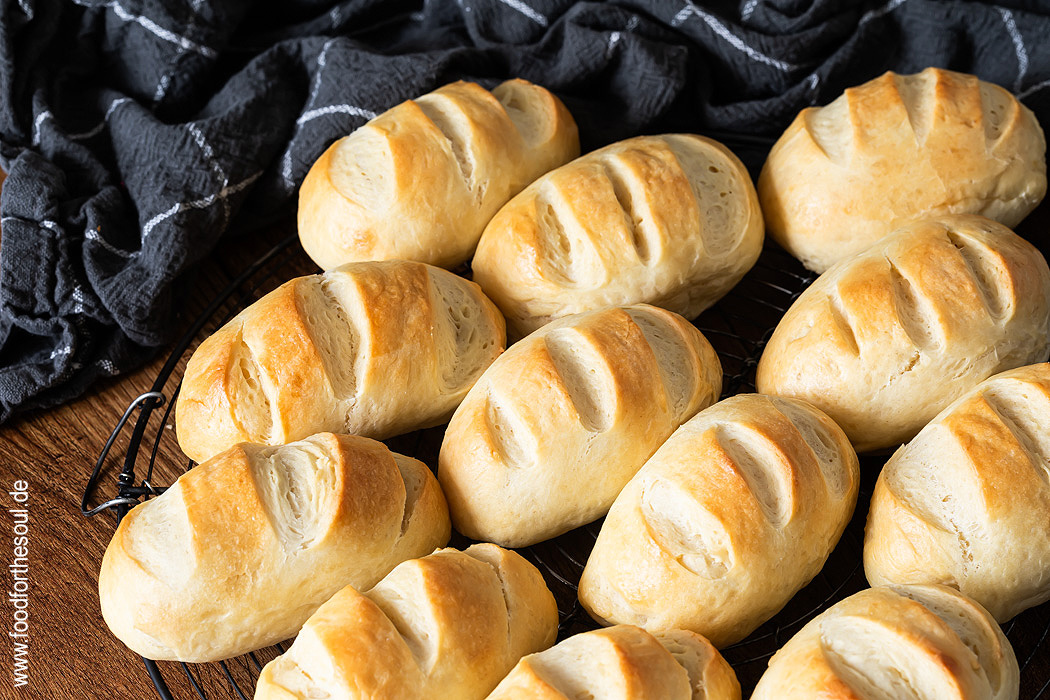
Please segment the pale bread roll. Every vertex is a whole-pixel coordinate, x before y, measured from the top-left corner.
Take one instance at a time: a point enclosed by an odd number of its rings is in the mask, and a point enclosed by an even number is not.
[[[505,323],[495,306],[470,282],[441,269],[412,261],[352,263],[331,272],[293,279],[249,306],[200,345],[187,365],[176,408],[176,427],[181,448],[199,462],[239,442],[282,444],[324,430],[357,434],[380,439],[445,422],[483,371],[502,351],[505,343]]]
[[[747,394],[728,398],[699,413],[675,432],[619,494],[592,549],[579,585],[579,599],[593,618],[604,624],[633,624],[652,630],[679,628],[696,631],[720,648],[744,638],[783,607],[821,569],[853,513],[859,486],[859,461],[842,431],[824,413],[801,401]]]
[[[1034,114],[1003,88],[968,75],[930,67],[916,75],[887,74],[847,91],[826,107],[804,109],[772,148],[757,184],[769,235],[813,271],[822,272],[838,261],[862,251],[897,228],[919,218],[947,214],[981,214],[1013,228],[1041,202],[1047,188],[1044,134]]]
[[[751,700],[1004,700],[1018,700],[1019,669],[1012,647],[993,618],[978,604],[946,586],[883,586],[865,590],[846,598],[811,621],[774,655]]]
[[[576,123],[559,99],[543,88],[518,79],[504,82],[490,93],[477,84],[459,81],[393,107],[330,146],[311,168],[300,189],[298,216],[299,239],[309,255],[324,270],[363,260],[410,259],[450,268],[469,259],[486,224],[505,202],[542,174],[580,155]]]
[[[834,265],[798,298],[783,317],[764,350],[758,366],[756,384],[759,392],[805,399],[830,415],[845,431],[859,453],[896,446],[908,440],[946,406],[990,375],[1010,368],[1046,360],[1050,349],[1050,271],[1040,251],[1005,227],[979,216],[945,216],[908,225],[865,251]]]
[[[864,546],[865,573],[873,586],[889,583],[939,583],[955,587],[984,606],[1001,622],[1050,598],[1050,364],[1041,364],[1006,371],[985,380],[944,410],[908,444],[896,452],[883,469],[872,497]]]
[[[559,619],[555,601],[538,570],[516,553],[488,544],[476,544],[463,551],[444,549],[428,556],[402,563],[373,588],[361,593],[350,586],[340,591],[311,616],[288,651],[265,666],[258,680],[255,700],[301,700],[336,697],[342,700],[408,700],[413,699],[482,700],[524,655],[546,649],[555,641]]]
[[[733,153],[716,141],[689,134],[635,137],[592,152],[540,178],[502,208],[485,229],[473,261],[474,278],[506,315],[510,328],[521,336],[558,317],[611,306],[643,302],[666,308],[691,319],[726,294],[756,262],[763,243],[763,223],[755,190],[747,170]]]
[[[684,630],[672,630],[651,635],[640,628],[627,624],[575,635],[544,651],[524,657],[486,700],[578,700],[582,698],[606,700],[741,700],[740,686],[732,669],[711,644],[701,636]]]
[[[661,443],[684,421],[716,400],[721,390],[721,367],[713,348],[698,330],[678,315],[659,308],[639,305],[577,315],[556,321],[515,344],[488,369],[453,416],[441,445],[438,476],[449,502],[456,530],[470,537],[517,548],[547,539],[603,516],[617,494]]]
[[[136,506],[123,518],[104,556],[98,581],[102,613],[112,632],[138,654],[153,659],[207,662],[236,656],[290,638],[317,608],[344,585],[371,587],[401,561],[423,555],[448,542],[450,529],[446,504],[431,471],[421,462],[389,451],[383,444],[366,438],[324,433],[282,447],[240,444],[184,474],[160,496]]]

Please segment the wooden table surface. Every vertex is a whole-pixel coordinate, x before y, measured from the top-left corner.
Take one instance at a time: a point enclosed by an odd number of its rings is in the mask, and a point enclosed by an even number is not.
[[[97,587],[99,565],[115,526],[115,517],[107,513],[85,519],[78,508],[89,473],[118,418],[135,397],[148,390],[171,349],[165,347],[154,360],[131,374],[99,383],[84,397],[59,408],[29,413],[0,427],[0,533],[12,533],[13,517],[8,510],[19,507],[9,494],[16,480],[28,481],[29,540],[30,622],[28,685],[14,689],[12,674],[13,639],[7,633],[13,629],[11,602],[0,607],[0,698],[152,699],[157,697],[139,658],[111,636],[100,614]],[[182,317],[180,333],[229,282],[246,266],[291,232],[287,226],[226,242],[200,271]],[[115,495],[117,479],[131,426],[125,428],[109,459],[94,505]],[[187,465],[172,439],[162,440],[155,482],[170,484]],[[167,664],[164,671],[176,698],[197,697],[177,665]],[[0,561],[4,561],[3,594],[5,601],[14,581],[8,566],[12,558],[11,534],[0,534]],[[201,682],[214,688],[208,698],[232,698],[228,683],[216,673],[203,673]],[[314,270],[306,257],[298,253],[292,265],[304,273]]]
[[[157,696],[139,658],[111,636],[99,612],[97,577],[101,558],[116,525],[111,513],[84,519],[79,510],[82,491],[95,460],[120,415],[134,398],[149,389],[171,349],[165,347],[153,361],[134,373],[98,384],[88,395],[65,406],[22,416],[0,427],[0,558],[4,562],[3,597],[12,588],[12,577],[6,566],[13,520],[7,509],[19,507],[8,493],[17,479],[28,481],[30,572],[30,625],[28,685],[14,690],[12,680],[12,604],[0,605],[0,698],[64,698],[153,700]],[[178,336],[240,271],[291,232],[290,224],[259,234],[249,235],[224,243],[200,271],[184,310]],[[155,483],[170,484],[187,465],[168,426],[159,443]],[[106,464],[101,486],[92,501],[94,505],[116,494],[116,481],[131,430],[125,427]],[[205,665],[196,677],[208,698],[238,698],[215,665]],[[199,697],[177,664],[165,664],[161,667],[175,697],[180,700]],[[1025,221],[1028,234],[1046,250],[1049,207],[1044,205],[1032,224]],[[282,273],[304,274],[315,270],[309,260],[294,246],[291,259],[282,269]],[[1036,658],[1027,674],[1038,679],[1050,679],[1049,651]],[[230,671],[249,689],[248,673],[235,662]],[[1039,608],[1041,630],[1050,625],[1050,604]],[[149,455],[145,449],[136,472],[141,478]],[[272,277],[254,297],[283,281]],[[1028,646],[1050,647],[1050,643],[1035,637]],[[1028,700],[1036,694],[1029,682],[1021,700]],[[258,660],[264,663],[274,655],[263,651]],[[151,445],[155,431],[150,430],[146,444]]]

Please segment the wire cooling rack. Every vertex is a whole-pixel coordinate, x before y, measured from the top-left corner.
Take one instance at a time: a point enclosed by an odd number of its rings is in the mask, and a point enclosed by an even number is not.
[[[176,440],[168,425],[180,382],[174,370],[204,329],[225,323],[233,314],[285,280],[311,269],[293,235],[279,244],[242,273],[214,301],[177,344],[149,391],[136,399],[120,419],[99,458],[84,495],[82,509],[87,516],[110,508],[121,518],[131,506],[164,490],[151,482],[163,440]],[[724,369],[723,396],[754,390],[755,369],[762,350],[779,318],[815,277],[774,244],[767,244],[755,268],[720,302],[697,319],[696,324],[716,349]],[[743,641],[722,651],[735,669],[747,698],[774,652],[814,616],[838,600],[867,587],[861,564],[863,528],[874,482],[885,456],[861,459],[863,479],[856,513],[821,573],[778,614]],[[146,670],[160,698],[174,700],[173,681],[188,691],[177,700],[229,698],[247,700],[253,697],[255,681],[263,665],[286,648],[283,644],[217,664],[182,664],[144,660]],[[600,521],[519,552],[539,567],[558,602],[560,617],[559,639],[597,627],[577,603],[577,583],[601,525]],[[1022,673],[1021,700],[1050,699],[1050,608],[1050,603],[1025,612],[1003,628],[1016,651]],[[90,509],[89,502],[119,435],[137,411],[114,498]],[[390,448],[415,457],[434,468],[443,428],[434,428],[387,440]],[[451,544],[461,548],[471,541],[455,534]],[[144,477],[136,468],[146,460]]]

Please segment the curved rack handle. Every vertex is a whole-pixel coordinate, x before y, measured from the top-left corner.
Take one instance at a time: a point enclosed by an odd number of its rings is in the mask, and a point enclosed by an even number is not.
[[[150,416],[154,410],[164,405],[167,399],[162,390],[173,372],[179,360],[207,322],[213,317],[222,305],[250,279],[256,275],[280,253],[289,249],[298,239],[297,234],[292,234],[281,241],[237,276],[218,296],[214,298],[177,343],[158,374],[150,391],[140,395],[130,403],[108,439],[95,465],[84,491],[81,503],[81,512],[86,518],[108,509],[116,508],[119,519],[144,496],[159,494],[163,489],[155,488],[149,483],[149,474],[140,487],[134,485],[134,467],[140,444]],[[122,470],[118,478],[118,496],[94,508],[88,508],[88,502],[98,485],[102,467],[119,433],[136,407],[141,407],[142,411],[136,422]]]
[[[86,517],[90,517],[110,508],[119,507],[127,508],[136,505],[144,494],[157,492],[149,483],[144,481],[144,487],[134,487],[134,460],[126,460],[123,469],[118,477],[118,496],[107,501],[93,508],[88,509],[88,501],[97,488],[103,465],[118,435],[136,407],[142,407],[143,412],[139,420],[139,424],[154,409],[164,405],[166,398],[161,391],[149,391],[138,396],[130,403],[114,428],[96,462],[83,494],[81,502],[81,512]],[[141,430],[136,430],[133,440],[141,439]]]

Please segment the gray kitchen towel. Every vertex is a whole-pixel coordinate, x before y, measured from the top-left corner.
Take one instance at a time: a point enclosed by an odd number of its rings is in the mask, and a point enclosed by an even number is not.
[[[0,163],[9,174],[0,201],[0,422],[21,409],[54,405],[79,394],[97,378],[132,369],[173,338],[193,269],[225,235],[246,235],[294,210],[297,188],[311,164],[330,143],[396,103],[462,77],[490,87],[507,77],[521,77],[549,87],[563,99],[579,123],[584,150],[637,134],[676,130],[710,134],[733,143],[754,172],[772,141],[802,107],[830,101],[845,88],[891,69],[912,73],[932,64],[973,73],[1013,90],[1047,123],[1050,107],[1050,8],[1046,2],[937,2],[930,0],[798,0],[573,2],[569,0],[280,0],[6,0],[0,7]]]

